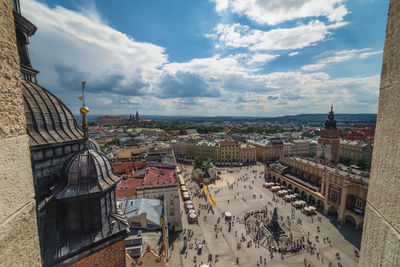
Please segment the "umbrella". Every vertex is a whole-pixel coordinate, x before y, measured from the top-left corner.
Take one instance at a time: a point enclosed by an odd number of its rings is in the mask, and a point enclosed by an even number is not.
[[[190,214],[196,214],[195,210],[193,209],[191,209],[187,212]]]
[[[188,210],[189,209],[193,209],[194,208],[193,205],[187,205]]]
[[[185,202],[187,205],[192,205],[192,201],[189,200]]]
[[[233,215],[229,212],[225,212],[225,216],[227,217],[231,217]]]
[[[190,213],[189,217],[193,219],[194,219],[198,216],[194,213]]]

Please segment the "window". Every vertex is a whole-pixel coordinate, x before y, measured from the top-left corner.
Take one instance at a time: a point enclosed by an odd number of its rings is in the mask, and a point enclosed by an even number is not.
[[[363,201],[362,200],[357,198],[355,203],[355,207],[358,209],[363,210]]]
[[[330,190],[330,194],[329,196],[330,200],[335,201],[333,202],[339,203],[339,192],[333,189]]]

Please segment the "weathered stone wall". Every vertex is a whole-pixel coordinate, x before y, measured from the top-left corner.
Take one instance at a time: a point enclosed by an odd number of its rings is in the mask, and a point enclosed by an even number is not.
[[[0,266],[41,266],[40,253],[37,230],[33,183],[28,140],[25,129],[25,119],[21,85],[19,59],[17,51],[15,30],[11,4],[11,0],[0,0],[0,205]]]
[[[400,63],[400,0],[391,0],[390,3],[381,77],[379,107],[372,163],[371,176],[367,200],[366,211],[361,250],[360,266],[400,266],[400,144]]]

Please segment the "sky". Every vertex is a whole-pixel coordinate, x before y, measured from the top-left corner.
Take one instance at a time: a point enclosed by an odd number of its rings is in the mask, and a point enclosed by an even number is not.
[[[139,114],[152,115],[227,116],[250,116],[265,117],[307,113],[327,113],[332,103],[336,113],[377,113],[380,76],[389,0],[157,0],[120,0],[116,1],[100,0],[21,0],[21,13],[39,28],[30,39],[30,53],[33,67],[39,70],[38,79],[40,84],[58,96],[77,114],[81,104],[80,99],[81,81],[86,81],[86,103],[92,114],[133,114],[138,110]]]

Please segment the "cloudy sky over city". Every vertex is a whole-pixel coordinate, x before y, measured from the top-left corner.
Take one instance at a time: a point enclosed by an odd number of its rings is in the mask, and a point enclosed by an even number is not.
[[[39,83],[61,98],[74,112],[78,114],[81,81],[87,80],[87,102],[92,114],[129,114],[138,110],[141,114],[156,115],[193,115],[216,116],[223,115],[246,116],[274,116],[305,113],[326,113],[333,102],[337,113],[377,113],[380,73],[389,0],[164,0],[72,1],[54,0],[49,1],[21,0],[22,14],[38,27],[36,34],[29,40],[32,65],[39,70]]]

